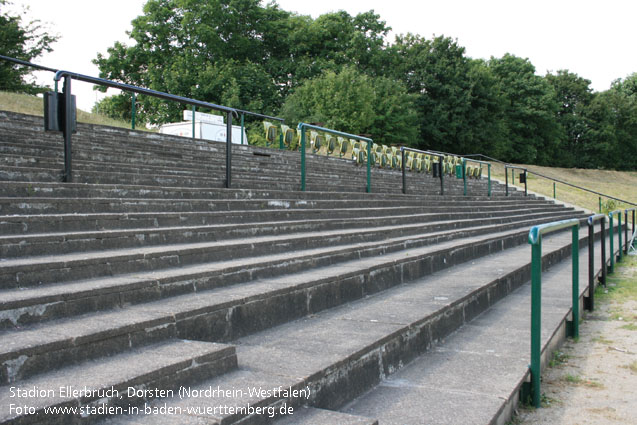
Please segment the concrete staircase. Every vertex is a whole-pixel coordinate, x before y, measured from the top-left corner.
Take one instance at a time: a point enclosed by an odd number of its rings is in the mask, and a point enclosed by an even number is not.
[[[81,124],[74,138],[74,183],[59,183],[63,161],[61,134],[43,132],[42,118],[0,112],[0,400],[0,423],[272,423],[335,423],[368,424],[388,422],[358,398],[383,388],[393,375],[426,360],[448,336],[468,328],[478,316],[523,287],[529,278],[528,229],[535,224],[573,217],[584,217],[584,213],[517,192],[505,198],[503,186],[493,183],[491,198],[487,197],[486,179],[469,181],[469,196],[463,196],[462,180],[445,179],[445,196],[439,196],[439,180],[423,174],[409,174],[408,194],[403,196],[401,174],[393,170],[372,169],[372,194],[365,194],[365,170],[346,160],[308,155],[307,192],[299,192],[300,166],[299,153],[234,145],[232,189],[224,189],[225,144]],[[557,234],[544,258],[553,265],[569,255],[567,239]],[[409,423],[410,416],[393,413],[395,423]],[[386,407],[401,402],[392,396],[385,399]]]

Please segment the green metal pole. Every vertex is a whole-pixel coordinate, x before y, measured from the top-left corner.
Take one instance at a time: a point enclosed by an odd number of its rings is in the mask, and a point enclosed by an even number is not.
[[[572,334],[573,338],[579,338],[579,225],[574,225],[572,229],[572,304],[572,311],[573,317]]]
[[[136,112],[136,93],[133,92],[132,95],[131,114],[131,129],[135,130]]]
[[[489,162],[488,167],[488,196],[491,197],[491,165]]]
[[[195,137],[195,120],[196,106],[193,105],[192,108],[192,139],[196,138]]]
[[[599,197],[599,212],[601,215],[602,211],[602,204],[601,197]]]
[[[241,143],[243,146],[244,142],[244,115],[242,112],[241,117]]]
[[[281,131],[281,134],[279,136],[279,149],[282,150],[284,149],[283,138],[283,134]]]
[[[536,244],[532,244],[532,254],[531,277],[532,290],[531,299],[531,363],[530,367],[531,371],[531,381],[532,403],[536,408],[540,408],[540,402],[541,350],[541,250],[541,238]]]
[[[368,140],[367,145],[367,185],[366,189],[367,193],[371,193],[371,154],[372,142]]]
[[[306,166],[305,162],[306,150],[306,138],[305,127],[302,126],[301,129],[301,191],[305,191],[306,187]]]
[[[556,182],[553,182],[553,196],[555,200],[556,198]]]
[[[462,174],[464,190],[464,196],[468,195],[467,194],[467,190],[466,171],[465,173],[466,165],[466,161],[463,157],[462,162]]]

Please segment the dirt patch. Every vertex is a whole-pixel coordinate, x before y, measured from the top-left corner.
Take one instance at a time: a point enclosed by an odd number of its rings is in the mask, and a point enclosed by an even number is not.
[[[510,422],[517,425],[528,424],[627,424],[636,423],[637,411],[637,398],[634,393],[637,386],[637,258],[628,256],[628,260],[620,267],[609,281],[608,291],[598,291],[595,311],[586,315],[580,327],[580,341],[568,340],[554,356],[542,379],[542,408],[538,409],[522,406],[518,410],[518,415]]]

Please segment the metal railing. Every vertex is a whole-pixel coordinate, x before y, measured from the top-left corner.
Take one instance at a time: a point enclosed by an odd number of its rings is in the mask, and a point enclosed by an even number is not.
[[[595,279],[594,264],[594,228],[595,222],[600,222],[601,238],[601,283],[606,287],[607,275],[606,252],[606,246],[605,242],[606,238],[606,221],[607,215],[602,214],[591,215],[587,220],[588,230],[589,283],[588,296],[585,300],[585,307],[590,311],[594,310]]]
[[[462,170],[462,174],[464,189],[464,196],[468,195],[467,194],[467,187],[466,166],[466,162],[470,162],[482,164],[486,164],[488,171],[488,196],[491,197],[491,165],[489,162],[478,160],[463,157]]]
[[[367,175],[366,192],[371,194],[371,152],[373,140],[365,137],[339,131],[301,122],[298,125],[298,130],[301,131],[301,191],[306,191],[306,130],[311,129],[343,137],[360,141],[365,141],[367,144]]]
[[[636,233],[635,232],[635,224],[636,214],[637,208],[631,208],[625,210],[625,221],[624,219],[625,227],[625,254],[629,254],[628,253],[631,247],[629,236],[628,227],[628,213],[632,211],[632,231],[631,236]]]
[[[281,123],[285,121],[283,118],[266,115],[243,110],[239,109],[235,109],[241,116],[241,144],[244,144],[243,136],[244,132],[244,120],[246,115],[281,122]],[[279,139],[279,149],[283,149],[283,134],[280,134]],[[193,123],[194,121],[194,110],[193,112]]]
[[[578,337],[579,333],[579,232],[580,220],[574,218],[531,227],[529,232],[528,241],[531,246],[532,252],[531,275],[531,362],[530,366],[531,378],[531,390],[532,404],[539,409],[541,397],[540,389],[541,363],[541,309],[542,239],[542,235],[568,228],[572,229],[571,253],[572,257],[572,325],[567,327],[569,336]]]
[[[616,261],[620,262],[622,258],[622,225],[621,221],[622,217],[622,210],[616,210],[609,213],[609,222],[610,230],[609,228],[610,238],[610,273],[614,272],[614,266]],[[619,253],[617,259],[615,259],[614,248],[614,221],[613,217],[616,215],[618,219],[618,235]]]
[[[401,147],[401,159],[402,181],[402,190],[403,194],[407,194],[406,179],[406,152],[414,152],[429,155],[437,156],[439,160],[438,163],[434,163],[433,167],[439,167],[437,173],[440,179],[440,195],[444,195],[444,175],[443,162],[445,157],[444,153],[433,151],[427,151],[406,147]]]
[[[505,192],[506,196],[510,196],[509,195],[508,170],[511,169],[512,183],[515,181],[514,170],[517,169],[523,171],[524,178],[525,192],[525,196],[529,195],[528,194],[527,177],[528,170],[526,168],[508,164],[504,164],[505,176],[505,183],[506,187]]]
[[[64,102],[65,108],[63,126],[62,130],[64,137],[64,182],[72,182],[72,156],[71,149],[72,145],[71,130],[73,126],[72,118],[71,81],[76,80],[146,95],[159,98],[178,102],[183,104],[197,106],[225,112],[227,117],[226,127],[226,175],[225,188],[231,188],[232,134],[232,119],[233,115],[237,116],[237,112],[235,109],[215,104],[135,86],[95,77],[89,76],[68,71],[61,70],[56,72],[54,79],[57,84],[64,77],[63,90]]]

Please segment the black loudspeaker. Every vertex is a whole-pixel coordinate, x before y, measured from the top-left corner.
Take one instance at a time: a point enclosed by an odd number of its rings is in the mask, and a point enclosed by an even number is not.
[[[64,127],[65,113],[65,97],[63,93],[55,92],[46,92],[44,95],[44,125],[45,131],[63,131]],[[71,98],[72,129],[71,130],[74,134],[77,128],[76,105],[76,98],[73,94]]]

